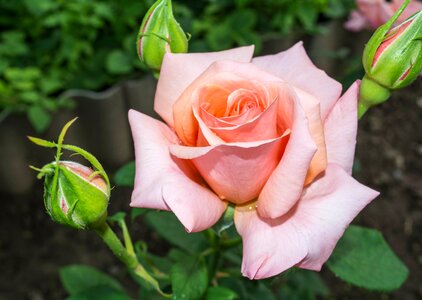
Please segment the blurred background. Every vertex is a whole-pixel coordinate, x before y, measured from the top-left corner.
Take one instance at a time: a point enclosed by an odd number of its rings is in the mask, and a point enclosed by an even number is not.
[[[0,0],[0,289],[0,299],[64,299],[66,294],[59,280],[59,268],[71,264],[88,264],[121,278],[129,291],[132,284],[125,279],[125,271],[93,233],[71,230],[53,223],[45,213],[42,200],[43,188],[28,165],[40,167],[53,160],[53,152],[28,143],[26,135],[36,136],[49,140],[56,139],[62,126],[75,115],[80,118],[66,136],[67,143],[75,144],[93,153],[103,164],[110,177],[123,165],[133,160],[133,145],[127,119],[127,110],[133,108],[153,116],[153,100],[156,81],[137,58],[136,37],[143,17],[153,0]],[[410,271],[410,276],[401,289],[392,293],[369,292],[346,284],[323,268],[321,275],[328,290],[317,298],[330,299],[421,299],[422,295],[422,172],[422,83],[419,78],[413,85],[394,94],[390,101],[373,109],[360,121],[354,176],[364,184],[381,191],[381,195],[360,214],[354,223],[379,229]],[[286,49],[301,39],[315,64],[343,84],[344,90],[364,74],[360,61],[363,47],[371,35],[369,29],[358,33],[347,31],[343,25],[355,4],[353,0],[338,1],[334,0],[295,1],[279,0],[174,0],[174,15],[191,37],[189,52],[216,51],[242,45],[256,44],[256,55],[275,53]],[[131,225],[134,236],[147,241],[152,252],[159,254],[166,251],[166,244],[139,219]],[[127,211],[132,188],[119,186],[113,190],[109,212]]]

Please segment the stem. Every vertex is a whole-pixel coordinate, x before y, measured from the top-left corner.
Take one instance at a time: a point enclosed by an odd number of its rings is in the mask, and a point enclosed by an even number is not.
[[[365,75],[361,82],[360,90],[359,94],[358,115],[359,120],[369,108],[373,106],[381,103],[385,101],[390,97],[391,93],[388,89],[376,82],[367,75]]]
[[[167,294],[163,292],[160,288],[158,283],[147,271],[139,262],[133,250],[133,246],[130,240],[129,250],[125,248],[125,247],[107,223],[103,222],[102,224],[95,228],[96,232],[109,248],[118,259],[125,264],[125,265],[136,277],[144,280],[154,287],[161,295],[167,298],[171,298],[171,294]],[[128,241],[126,235],[126,244]]]
[[[131,270],[135,270],[135,269],[139,263],[138,262],[135,255],[129,253],[123,245],[120,240],[106,222],[105,222],[95,229],[96,232],[100,237],[106,244],[116,257],[122,262]]]

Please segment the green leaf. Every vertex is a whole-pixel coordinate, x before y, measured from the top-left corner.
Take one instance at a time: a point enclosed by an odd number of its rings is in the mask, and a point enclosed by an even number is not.
[[[272,300],[276,300],[276,299],[270,288],[266,286],[263,282],[258,282],[257,287],[250,289],[249,295],[249,299]]]
[[[230,289],[224,287],[218,286],[214,287],[207,288],[207,292],[205,298],[207,300],[231,300],[238,299],[238,295],[233,291]]]
[[[132,208],[130,212],[130,217],[131,221],[134,221],[136,218],[149,212],[150,210],[146,208]]]
[[[125,186],[132,187],[134,186],[135,170],[135,163],[136,162],[132,161],[119,168],[114,177],[114,181],[117,186]]]
[[[131,299],[128,295],[123,292],[119,290],[117,290],[109,286],[105,286],[99,285],[101,286],[96,286],[83,291],[83,292],[71,296],[66,299],[67,300],[131,300]]]
[[[118,222],[116,223],[124,222],[125,220],[126,213],[124,212],[118,212],[113,215],[108,217],[107,219],[111,222]]]
[[[131,63],[131,59],[129,55],[120,50],[114,50],[108,54],[106,61],[106,67],[107,69],[110,73],[119,75],[120,74],[125,74],[129,73],[132,69],[133,67]]]
[[[60,269],[60,278],[63,285],[66,291],[71,295],[76,295],[84,292],[96,287],[102,286],[106,286],[118,291],[123,291],[122,287],[118,281],[107,275],[91,267],[83,265],[70,265]]]
[[[315,272],[296,268],[293,268],[286,272],[281,275],[279,279],[283,280],[283,284],[281,284],[278,295],[278,299],[304,300],[308,299],[311,300],[316,299],[318,295],[322,298],[326,298],[329,294],[329,291],[322,280],[319,274]]]
[[[212,50],[220,50],[230,48],[233,44],[233,39],[231,31],[229,27],[224,23],[222,24],[218,24],[215,26],[210,28],[210,29],[205,38],[208,44]]]
[[[34,128],[38,133],[42,133],[43,132],[48,128],[51,123],[52,120],[50,114],[41,107],[39,106],[33,106],[29,108],[28,113],[28,118],[30,122]]]
[[[376,230],[355,226],[350,226],[347,230],[342,238],[339,242],[327,264],[331,271],[344,280],[350,283],[360,287],[372,290],[387,291],[392,291],[398,289],[405,281],[409,273],[407,268],[394,253],[384,239],[381,233]]]
[[[145,215],[146,223],[155,229],[162,237],[172,244],[177,246],[185,250],[190,253],[194,253],[200,250],[205,243],[206,245],[206,240],[204,236],[200,233],[187,233],[183,226],[173,213],[169,212],[159,211],[152,211]]]
[[[206,290],[208,285],[208,272],[204,261],[202,257],[189,256],[185,256],[183,260],[179,261],[175,264],[173,266],[170,273],[171,277],[172,286],[174,299],[193,300],[200,299]]]

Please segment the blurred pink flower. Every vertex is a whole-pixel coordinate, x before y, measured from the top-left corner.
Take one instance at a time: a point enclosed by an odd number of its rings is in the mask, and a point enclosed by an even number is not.
[[[243,254],[242,273],[252,279],[266,278],[280,273],[293,266],[316,270],[327,260],[345,229],[354,218],[378,193],[355,181],[351,176],[357,129],[357,98],[360,82],[355,82],[341,98],[341,85],[313,65],[301,44],[299,43],[284,52],[252,59],[253,47],[243,47],[215,53],[165,54],[155,97],[155,110],[167,124],[132,110],[128,114],[135,144],[136,164],[135,188],[132,195],[131,206],[173,211],[188,232],[204,230],[214,225],[223,214],[229,202],[235,205],[234,223],[243,240]]]
[[[364,29],[375,29],[389,20],[392,15],[400,8],[404,0],[394,0],[390,2],[383,0],[356,0],[357,10],[351,12],[349,19],[345,24],[345,28],[352,31],[360,31]],[[422,9],[422,2],[417,0],[412,0],[402,14],[398,17],[397,23],[401,23],[409,17]]]

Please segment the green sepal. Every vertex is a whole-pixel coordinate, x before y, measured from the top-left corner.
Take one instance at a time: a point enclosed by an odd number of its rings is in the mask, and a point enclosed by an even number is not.
[[[380,84],[392,90],[403,88],[415,80],[419,75],[422,69],[422,12],[418,12],[404,23],[411,22],[379,56],[377,62],[372,66],[370,76]],[[408,70],[410,70],[404,78],[402,78]]]
[[[93,228],[104,221],[107,215],[108,197],[104,192],[59,163],[57,177],[57,189],[56,194],[52,187],[53,181],[56,177],[56,173],[54,176],[46,176],[45,181],[45,191],[44,200],[47,211],[53,220],[59,223],[80,229],[84,229]],[[64,210],[63,206],[67,207]]]
[[[137,38],[137,52],[140,59],[143,62],[156,73],[160,71],[161,66],[164,55],[168,52],[175,53],[186,53],[188,48],[188,39],[180,25],[173,16],[172,5],[170,0],[157,0],[146,14],[142,22]]]
[[[374,61],[375,54],[380,45],[385,38],[385,36],[401,14],[409,4],[410,0],[405,0],[401,7],[397,10],[395,14],[383,25],[378,28],[374,33],[371,38],[368,42],[364,49],[363,54],[362,61],[364,69],[367,74],[371,74],[371,70],[373,59]]]

